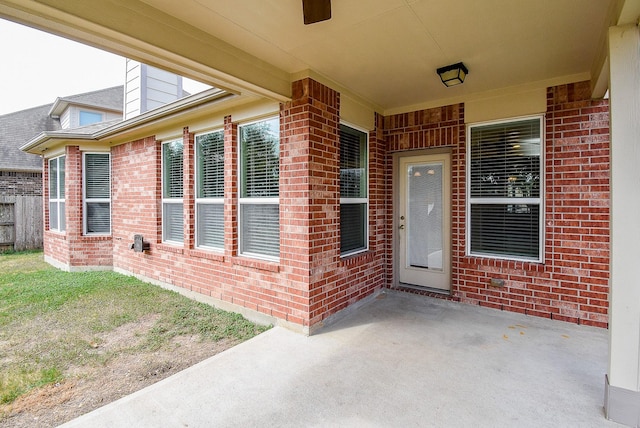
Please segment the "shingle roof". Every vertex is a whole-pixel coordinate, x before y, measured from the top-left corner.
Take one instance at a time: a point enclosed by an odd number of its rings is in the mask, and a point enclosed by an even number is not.
[[[0,170],[23,171],[41,171],[42,161],[39,156],[20,151],[20,147],[42,132],[62,130],[59,120],[53,118],[48,114],[56,103],[52,103],[0,116]],[[123,86],[116,87],[60,98],[56,102],[63,100],[70,104],[78,104],[98,107],[103,109],[122,110],[123,104]]]
[[[93,107],[104,110],[122,111],[124,99],[124,87],[122,85],[113,87],[85,93],[61,97],[57,98],[51,107],[49,114],[56,116],[60,114],[69,104],[77,104],[89,107]]]
[[[26,153],[19,150],[20,146],[42,131],[53,131],[61,129],[59,120],[51,118],[48,114],[52,104],[49,104],[0,116],[0,170],[29,171],[41,171],[42,167],[42,161],[39,156]]]
[[[98,122],[93,124],[87,125],[81,127],[73,128],[62,129],[50,135],[55,135],[60,138],[64,138],[66,134],[67,135],[75,137],[82,136],[86,136],[86,138],[93,138],[93,134],[97,132],[117,124],[123,122],[122,119],[113,119],[109,121]]]
[[[120,111],[123,109],[124,93],[124,86],[122,85],[86,93],[64,97],[66,99],[73,103],[92,105],[98,107]]]

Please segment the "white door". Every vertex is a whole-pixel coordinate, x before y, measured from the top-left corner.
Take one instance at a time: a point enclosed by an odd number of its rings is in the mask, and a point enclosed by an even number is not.
[[[399,242],[399,277],[400,283],[425,287],[446,291],[450,291],[450,247],[450,154],[435,154],[400,158],[400,185],[398,217],[397,221]]]

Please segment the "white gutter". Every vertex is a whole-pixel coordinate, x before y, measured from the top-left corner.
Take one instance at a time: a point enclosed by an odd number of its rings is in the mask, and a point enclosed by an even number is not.
[[[221,89],[215,88],[210,89],[199,93],[176,101],[146,112],[142,114],[99,131],[93,134],[96,140],[115,135],[120,132],[128,130],[175,114],[213,101],[219,101],[231,98],[235,98],[237,95]]]

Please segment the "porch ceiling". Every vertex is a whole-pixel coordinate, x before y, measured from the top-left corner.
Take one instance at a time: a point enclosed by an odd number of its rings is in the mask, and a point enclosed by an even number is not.
[[[301,0],[107,0],[99,2],[83,2],[51,0],[0,0],[0,16],[33,26],[178,72],[236,92],[248,91],[283,100],[290,95],[290,82],[308,74],[339,86],[382,113],[391,113],[485,97],[522,86],[543,86],[599,77],[604,61],[603,52],[607,27],[618,22],[625,0],[555,0],[550,2],[501,0],[461,0],[454,2],[439,0],[333,0],[331,20],[307,26],[303,25]],[[436,68],[462,60],[470,70],[464,85],[445,89],[436,74]]]

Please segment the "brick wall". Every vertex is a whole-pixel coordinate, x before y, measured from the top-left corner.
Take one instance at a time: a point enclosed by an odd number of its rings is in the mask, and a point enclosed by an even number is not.
[[[549,283],[539,285],[532,297],[541,299],[536,309],[541,315],[574,322],[604,326],[608,321],[608,288],[610,253],[610,141],[608,100],[591,100],[589,81],[550,88],[547,93],[546,152],[547,181],[546,186],[546,220],[548,224],[545,263],[552,272]]]
[[[466,256],[465,166],[466,158],[463,104],[392,116],[385,118],[385,133],[391,152],[423,148],[451,147],[452,154],[452,298],[467,303],[566,321],[606,327],[608,321],[607,310],[609,251],[609,139],[608,102],[590,100],[589,81],[550,88],[547,94],[545,157],[545,263],[520,262]],[[505,285],[500,288],[489,286],[490,278],[504,279]]]
[[[46,232],[45,252],[63,262],[77,266],[113,266],[117,269],[190,290],[311,329],[333,314],[393,282],[392,181],[392,153],[421,149],[449,147],[452,154],[452,300],[574,322],[603,326],[607,323],[607,291],[609,255],[609,145],[607,101],[590,101],[587,82],[549,88],[545,149],[546,222],[545,263],[516,262],[465,256],[465,211],[466,168],[464,106],[460,104],[375,119],[375,129],[369,133],[369,252],[342,258],[340,254],[339,93],[312,80],[306,79],[293,83],[293,100],[280,106],[280,259],[278,263],[239,256],[238,237],[238,125],[230,115],[224,119],[225,162],[225,239],[223,252],[195,249],[194,136],[186,123],[181,130],[184,143],[184,245],[170,245],[162,242],[161,142],[151,136],[112,148],[112,238],[82,236],[81,152],[75,147],[67,147],[67,233]],[[142,234],[152,248],[139,254],[130,249],[135,234]],[[491,278],[505,279],[505,287],[493,289],[489,284]]]
[[[193,135],[186,126],[182,131],[185,145],[184,166],[185,242],[180,246],[163,244],[161,233],[161,143],[151,137],[112,148],[114,265],[117,269],[178,286],[309,328],[319,323],[335,312],[383,287],[387,276],[387,194],[386,150],[381,131],[370,133],[370,157],[377,166],[370,179],[370,226],[371,230],[370,251],[364,254],[342,259],[339,248],[339,93],[312,80],[306,79],[293,84],[293,101],[282,105],[280,113],[280,262],[263,261],[240,256],[238,252],[238,214],[237,124],[230,115],[225,118],[225,243],[223,253],[194,248],[194,202]],[[136,254],[129,247],[135,234],[142,234],[151,245],[150,251]]]
[[[114,266],[135,273],[159,279],[159,274],[155,274],[154,267],[149,263],[154,259],[144,253],[135,253],[130,248],[135,234],[141,234],[146,242],[150,242],[154,250],[161,241],[161,157],[160,144],[152,137],[112,147],[111,157],[112,173],[112,212],[113,258]],[[167,263],[171,262],[168,254],[164,259]]]
[[[114,266],[118,269],[190,290],[296,324],[308,327],[308,267],[304,262],[304,220],[300,212],[306,206],[300,201],[298,183],[309,179],[301,176],[297,158],[282,158],[280,176],[283,190],[280,196],[280,219],[281,251],[279,263],[239,256],[237,204],[238,200],[237,125],[229,115],[225,120],[224,132],[225,150],[225,236],[224,251],[218,252],[195,248],[194,183],[194,137],[187,127],[183,128],[184,154],[184,218],[185,236],[184,245],[171,245],[162,243],[161,222],[161,143],[152,137],[114,147],[112,153],[113,196]],[[281,115],[281,133],[280,152],[289,154],[297,150],[295,138],[290,138],[287,131],[288,111],[284,106]],[[150,252],[134,253],[130,248],[134,234],[142,234],[151,245]],[[284,183],[291,186],[288,191]]]
[[[45,204],[45,226],[44,255],[71,269],[86,268],[111,268],[113,259],[112,250],[112,238],[108,236],[84,236],[83,231],[82,167],[82,153],[77,146],[67,146],[65,156],[65,197],[66,231],[58,232],[49,230],[48,177],[48,162],[45,163],[44,174]]]
[[[337,92],[310,79],[293,83],[293,100],[284,107],[285,136],[290,141],[289,152],[283,153],[282,160],[288,179],[282,185],[281,201],[291,200],[291,210],[297,213],[288,219],[300,227],[301,234],[292,236],[288,244],[297,254],[296,263],[308,270],[309,325],[316,325],[329,316],[384,287],[387,274],[386,256],[387,218],[386,203],[387,191],[386,168],[373,168],[386,163],[386,151],[381,132],[375,130],[369,134],[370,175],[369,180],[369,251],[362,254],[340,258],[340,210],[339,117],[340,98]]]
[[[16,196],[20,195],[25,196],[42,196],[42,173],[24,172],[0,171],[0,196]]]

